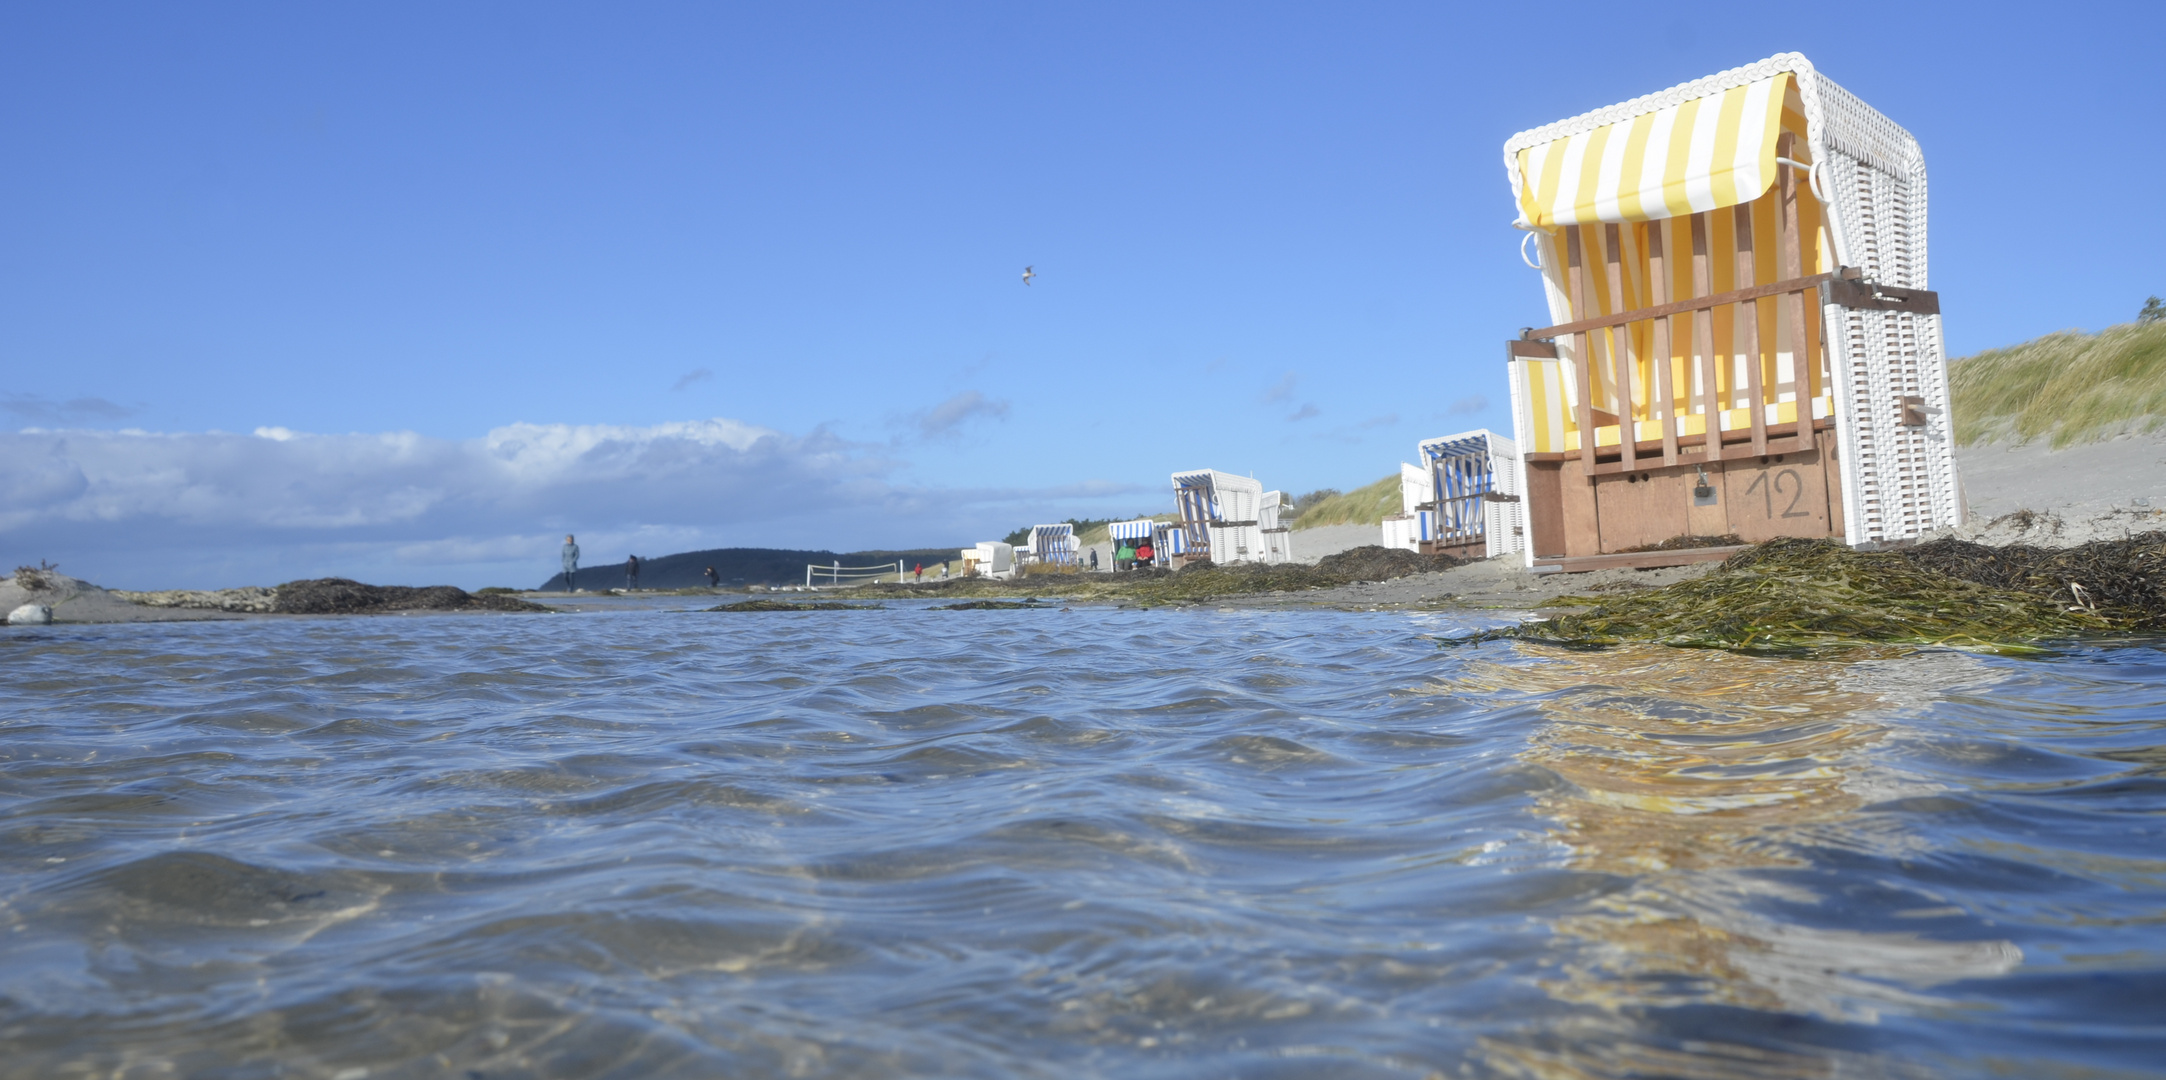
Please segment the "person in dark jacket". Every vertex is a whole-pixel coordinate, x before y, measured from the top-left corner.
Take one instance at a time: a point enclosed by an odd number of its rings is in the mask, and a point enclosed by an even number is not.
[[[575,590],[574,580],[578,565],[580,550],[572,535],[567,534],[561,552],[561,561],[565,585],[565,591],[569,593]]]
[[[639,586],[638,582],[640,569],[640,559],[636,554],[629,556],[626,564],[627,586],[627,591],[636,591]]]
[[[719,584],[719,576],[717,572],[713,567],[710,566],[705,568],[704,573],[710,588],[717,588]]]

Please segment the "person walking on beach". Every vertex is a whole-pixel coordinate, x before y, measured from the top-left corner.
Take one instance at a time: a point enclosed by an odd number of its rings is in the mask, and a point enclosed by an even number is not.
[[[638,582],[640,569],[640,558],[635,554],[629,556],[626,564],[627,584],[627,591],[636,591],[639,586]]]
[[[923,577],[923,569],[922,562],[915,564],[914,575],[915,583],[922,583]]]
[[[574,580],[578,565],[580,550],[572,535],[568,534],[561,550],[561,561],[566,593],[575,591]]]
[[[716,570],[710,566],[705,568],[704,573],[709,585],[710,589],[718,588],[719,578]]]
[[[1089,554],[1089,563],[1090,569],[1094,572],[1098,570],[1100,565],[1098,552],[1096,548],[1092,547]]]

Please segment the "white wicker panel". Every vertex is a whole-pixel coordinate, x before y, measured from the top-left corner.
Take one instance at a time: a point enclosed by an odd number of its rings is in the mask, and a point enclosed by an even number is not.
[[[1938,316],[1829,308],[1827,318],[1838,404],[1838,451],[1846,496],[1846,539],[1855,544],[1904,540],[1959,523],[1962,512],[1949,420],[1945,361]],[[1816,72],[1799,78],[1810,121],[1816,111],[1824,122],[1812,125],[1815,160],[1820,162],[1838,263],[1860,269],[1872,283],[1905,288],[1927,289],[1926,192],[1923,157],[1912,135]],[[1901,426],[1902,397],[1920,396],[1928,407],[1925,427]]]

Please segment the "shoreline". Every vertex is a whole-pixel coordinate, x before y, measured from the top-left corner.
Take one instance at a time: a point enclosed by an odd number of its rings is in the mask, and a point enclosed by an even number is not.
[[[1575,574],[1534,574],[1514,555],[1372,580],[1329,579],[1329,565],[1350,551],[1380,539],[1374,526],[1326,526],[1293,532],[1294,562],[1260,570],[1215,567],[1216,581],[1163,572],[1142,576],[1110,571],[1039,575],[998,581],[954,578],[917,584],[879,584],[802,593],[762,588],[577,592],[468,593],[445,585],[423,589],[371,586],[334,579],[220,590],[112,591],[53,571],[50,589],[25,589],[12,577],[0,580],[0,618],[26,604],[49,604],[55,624],[229,621],[342,614],[585,613],[623,609],[626,601],[790,595],[833,600],[929,599],[971,600],[1028,598],[1120,607],[1224,607],[1257,609],[1454,610],[1542,614],[1564,597],[1616,595],[1666,587],[1714,573],[1720,562],[1647,570],[1606,570]],[[2043,443],[1989,443],[1957,448],[1971,519],[1962,526],[1929,534],[1921,540],[1956,539],[1998,547],[2014,545],[2060,548],[2166,529],[2166,433],[2129,433],[2057,450]],[[340,610],[280,610],[279,591],[302,586],[347,591]]]

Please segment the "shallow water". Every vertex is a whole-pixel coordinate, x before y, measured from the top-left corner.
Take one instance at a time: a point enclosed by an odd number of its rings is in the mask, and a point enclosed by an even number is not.
[[[1454,616],[1397,613],[1072,611],[397,617],[25,630],[0,635],[0,1075],[283,1077],[1015,1076],[1188,1077],[2142,1075],[2166,1060],[2166,654],[2137,644],[2021,661],[1937,650],[1806,661],[1651,648],[1576,653],[1508,643],[1440,650]]]

